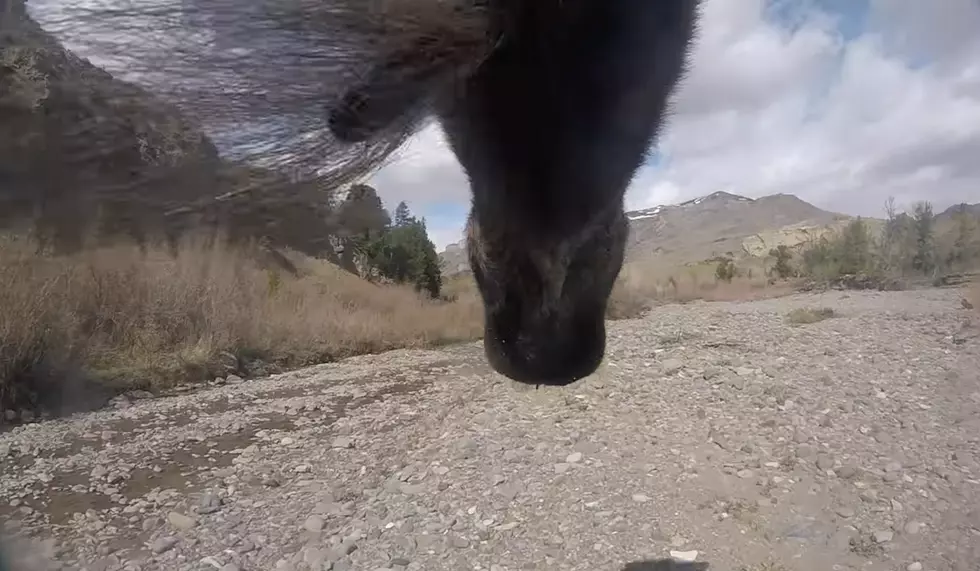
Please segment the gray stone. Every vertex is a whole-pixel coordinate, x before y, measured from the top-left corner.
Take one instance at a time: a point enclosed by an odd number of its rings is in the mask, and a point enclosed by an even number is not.
[[[200,514],[211,514],[220,510],[222,506],[222,501],[220,497],[214,493],[208,492],[201,497],[197,511]]]
[[[162,537],[154,541],[151,545],[151,551],[156,554],[160,554],[170,550],[177,545],[178,541],[176,537]]]
[[[320,517],[315,515],[310,515],[305,521],[303,525],[304,529],[308,531],[313,533],[317,533],[323,530],[325,524],[324,520]]]
[[[835,510],[837,515],[843,518],[850,518],[855,515],[855,511],[849,507],[843,506],[839,507]]]
[[[832,455],[824,454],[819,454],[816,460],[816,465],[819,470],[824,471],[830,470],[834,466],[835,460]]]
[[[712,366],[708,366],[703,370],[702,377],[706,380],[712,380],[721,374],[722,370],[720,367]]]
[[[889,530],[878,530],[873,533],[873,538],[876,543],[886,543],[892,541],[894,535],[893,531]]]
[[[331,444],[332,448],[339,449],[346,449],[354,447],[354,442],[352,438],[348,436],[339,436],[334,438]]]
[[[851,479],[858,475],[858,470],[855,466],[851,465],[844,465],[836,469],[836,473],[839,478],[844,479]]]
[[[675,373],[679,371],[684,368],[684,362],[679,359],[667,359],[662,362],[662,366],[664,373],[670,375]]]
[[[186,531],[191,529],[196,526],[197,521],[193,518],[178,512],[173,511],[169,513],[167,518],[169,523],[175,528],[182,531]]]
[[[815,453],[815,450],[813,446],[808,444],[799,444],[796,448],[795,452],[797,458],[804,459],[812,457]]]

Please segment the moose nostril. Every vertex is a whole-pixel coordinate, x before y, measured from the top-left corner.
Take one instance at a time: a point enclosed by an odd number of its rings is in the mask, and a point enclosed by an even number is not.
[[[488,361],[497,372],[515,381],[527,384],[538,384],[562,386],[570,384],[595,372],[598,368],[604,355],[605,343],[604,325],[600,319],[597,326],[585,327],[569,327],[559,334],[530,334],[523,331],[519,337],[501,336],[498,329],[488,322],[484,345]]]

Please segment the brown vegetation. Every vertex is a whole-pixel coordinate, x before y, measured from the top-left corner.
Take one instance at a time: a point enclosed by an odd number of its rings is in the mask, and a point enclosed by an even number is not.
[[[788,322],[795,325],[802,325],[816,323],[834,317],[835,313],[833,309],[828,307],[821,308],[801,308],[795,309],[788,313],[786,317]]]
[[[52,390],[61,391],[66,378],[84,378],[110,390],[161,389],[180,382],[206,380],[231,373],[256,374],[402,347],[422,347],[476,339],[482,334],[483,319],[479,296],[470,275],[456,275],[445,282],[442,302],[428,299],[410,286],[372,284],[331,264],[294,252],[272,255],[257,245],[233,246],[224,240],[195,235],[183,238],[176,249],[158,243],[141,248],[129,243],[97,247],[71,254],[47,254],[36,242],[24,236],[8,235],[0,239],[0,405],[9,408],[45,408],[63,396],[41,393]],[[611,319],[637,318],[655,304],[701,300],[717,301],[761,298],[791,293],[790,285],[769,285],[765,279],[738,277],[727,283],[691,271],[671,273],[651,265],[628,265],[619,278],[606,315]]]
[[[641,316],[652,307],[659,304],[692,302],[696,300],[711,301],[731,301],[761,299],[793,294],[796,282],[788,281],[771,283],[762,275],[739,275],[728,281],[715,278],[712,265],[671,266],[639,262],[625,265],[615,285],[607,307],[606,317],[611,320],[637,318]],[[448,299],[461,299],[478,295],[472,273],[456,273],[447,278],[443,289]]]
[[[470,299],[449,303],[426,300],[409,287],[373,285],[324,262],[293,253],[288,255],[297,272],[263,262],[258,248],[230,247],[226,242],[195,237],[182,240],[174,257],[168,247],[120,245],[69,255],[36,254],[37,245],[26,239],[7,237],[0,246],[0,404],[38,404],[46,395],[35,394],[38,371],[54,376],[81,371],[104,386],[127,388],[159,387],[181,381],[207,379],[229,372],[228,360],[239,374],[250,360],[273,368],[307,365],[361,353],[404,347],[419,347],[478,338],[482,330],[479,305]]]
[[[651,305],[661,303],[683,303],[697,300],[712,301],[729,301],[761,299],[791,294],[794,290],[794,282],[780,282],[772,283],[761,273],[736,274],[731,280],[716,278],[711,265],[699,265],[679,267],[668,267],[650,263],[634,263],[626,266],[621,273],[607,313],[610,318],[633,317],[637,311],[624,311],[624,308],[634,308],[640,312]]]

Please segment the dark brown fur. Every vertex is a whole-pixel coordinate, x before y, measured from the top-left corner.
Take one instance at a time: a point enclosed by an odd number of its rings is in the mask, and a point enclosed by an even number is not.
[[[461,50],[470,57],[419,58],[421,51],[397,52],[375,65],[364,84],[352,88],[330,115],[333,132],[342,139],[362,142],[402,110],[409,112],[424,98],[432,102],[454,152],[470,178],[473,208],[468,223],[468,256],[484,301],[486,317],[485,349],[493,368],[513,379],[530,383],[565,385],[593,372],[603,358],[605,345],[604,308],[622,264],[628,228],[622,206],[623,194],[663,121],[668,99],[681,74],[694,27],[697,4],[693,1],[652,2],[648,0],[547,0],[532,2],[491,1],[485,11],[487,52]],[[458,44],[478,47],[478,40]]]

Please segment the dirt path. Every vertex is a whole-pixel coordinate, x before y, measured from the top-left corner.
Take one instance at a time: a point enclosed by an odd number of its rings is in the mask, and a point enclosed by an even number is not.
[[[161,570],[521,570],[525,569],[630,570],[673,568],[654,559],[694,557],[714,570],[974,570],[980,558],[980,350],[976,321],[951,289],[910,292],[805,295],[750,303],[700,303],[660,308],[646,319],[612,324],[609,359],[597,375],[565,389],[519,387],[487,371],[478,343],[443,351],[399,351],[179,396],[135,401],[129,407],[22,427],[0,436],[0,517],[19,550],[32,541],[32,557],[61,563],[19,563],[16,569]],[[839,316],[809,325],[791,326],[784,317],[793,307],[832,307]]]

